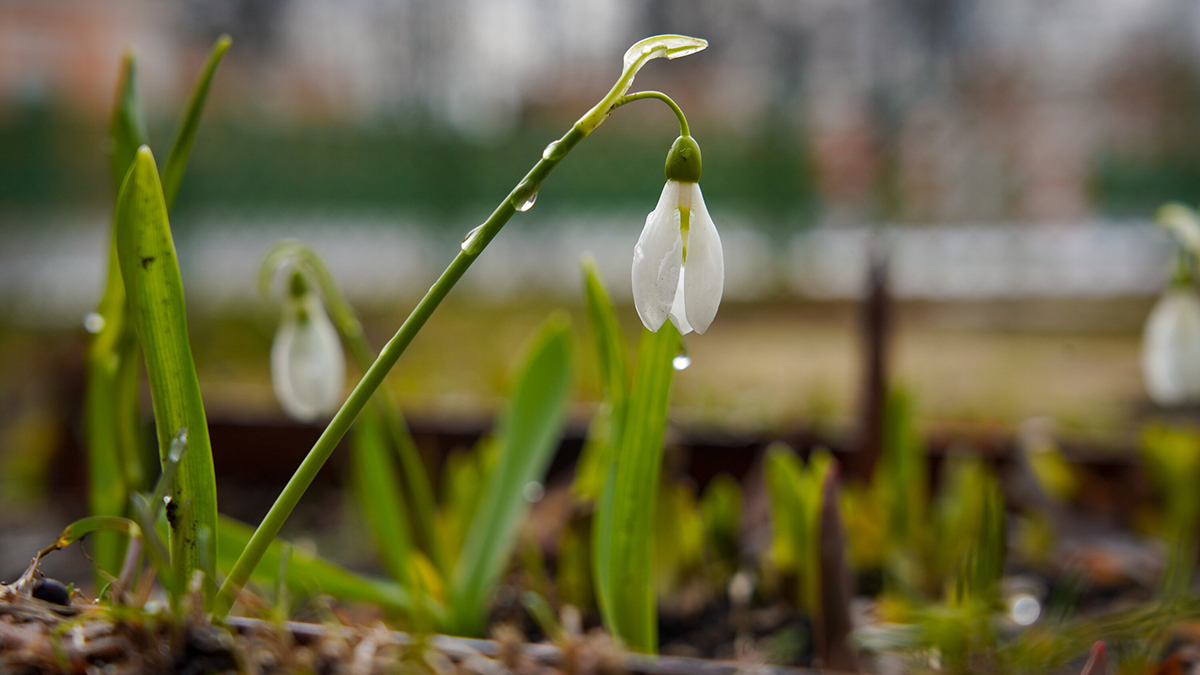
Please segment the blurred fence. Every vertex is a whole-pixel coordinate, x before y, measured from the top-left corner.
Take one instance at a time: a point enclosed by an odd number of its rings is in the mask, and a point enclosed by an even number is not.
[[[716,214],[726,257],[726,300],[734,301],[789,299],[849,300],[858,297],[864,285],[866,263],[872,246],[890,249],[893,290],[901,299],[976,300],[1036,298],[1111,298],[1154,295],[1163,285],[1171,252],[1167,235],[1147,222],[1050,224],[975,224],[880,228],[862,227],[818,228],[783,237],[736,225],[737,219]],[[457,251],[458,240],[467,228],[431,228],[427,224],[357,218],[331,219],[224,220],[185,228],[177,241],[190,308],[202,312],[256,312],[265,304],[256,287],[257,262],[272,242],[288,236],[305,240],[323,254],[350,298],[365,306],[391,306],[419,297]],[[580,218],[530,224],[529,220],[510,223],[468,273],[458,294],[507,303],[532,294],[575,302],[580,296],[579,256],[593,254],[618,299],[629,298],[629,265],[643,216]],[[64,326],[80,320],[100,296],[107,235],[98,223],[70,222],[0,234],[0,310],[9,320],[26,325]]]

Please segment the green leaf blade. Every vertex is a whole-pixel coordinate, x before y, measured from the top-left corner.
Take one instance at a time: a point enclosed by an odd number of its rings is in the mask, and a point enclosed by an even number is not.
[[[600,506],[598,545],[598,573],[607,576],[600,592],[607,627],[632,650],[651,654],[657,650],[657,621],[653,577],[653,549],[652,532],[673,370],[672,361],[680,348],[680,335],[673,325],[667,323],[656,333],[643,331],[624,428],[615,458],[615,467]]]
[[[367,406],[360,415],[353,432],[351,454],[354,490],[385,568],[394,580],[403,586],[408,587],[413,553],[412,535],[406,518],[401,489],[388,447],[382,420],[375,407]]]
[[[531,481],[541,479],[558,445],[570,380],[570,355],[567,318],[557,313],[546,321],[532,342],[519,376],[499,435],[501,454],[487,481],[482,498],[456,564],[451,586],[453,617],[450,630],[466,634],[480,634],[485,627],[488,598],[502,576],[515,543],[517,531],[528,507],[522,490]]]
[[[114,228],[109,249],[109,263],[105,290],[95,312],[104,322],[88,346],[83,416],[86,433],[90,514],[97,516],[121,516],[127,513],[129,493],[141,487],[142,478],[137,449],[138,410],[137,395],[136,339],[127,319],[126,295],[116,254]],[[136,56],[128,49],[123,55],[109,131],[109,154],[114,200],[139,146],[146,142],[147,137],[136,77]],[[94,557],[100,570],[115,575],[122,563],[122,537],[111,532],[100,532],[94,538]]]
[[[126,175],[134,160],[138,148],[148,143],[148,137],[141,99],[136,77],[136,56],[132,51],[127,49],[122,56],[121,75],[118,82],[116,100],[110,127],[110,163],[113,181],[113,195],[117,194]]]
[[[394,612],[407,613],[414,611],[413,595],[397,584],[357,574],[312,554],[293,547],[286,571],[288,586],[298,591],[310,591],[314,588],[342,601],[370,603]],[[250,540],[254,528],[222,514],[219,518],[216,547],[217,568],[224,572],[230,570]],[[262,584],[271,584],[278,581],[283,544],[276,539],[266,550],[252,573],[251,579]],[[441,607],[431,606],[422,608],[439,615],[444,611]]]
[[[574,489],[577,494],[585,498],[596,500],[600,498],[606,482],[612,449],[620,437],[628,396],[628,381],[627,348],[613,304],[594,260],[589,256],[583,260],[585,294],[589,327],[595,349],[604,399],[603,407],[593,420],[588,439],[578,463]]]
[[[227,35],[222,35],[213,46],[206,63],[194,87],[192,95],[162,172],[162,183],[166,206],[170,210],[176,198],[195,138],[199,123],[215,73],[225,53],[231,44],[231,38]]]
[[[207,551],[200,551],[200,529],[216,532],[216,490],[208,428],[188,337],[182,281],[157,170],[150,149],[144,146],[139,150],[118,201],[116,224],[119,261],[129,300],[130,314],[145,355],[161,458],[166,460],[174,437],[181,427],[188,429],[189,441],[171,497],[175,505],[171,531],[171,552],[177,580],[189,580],[194,569],[202,569],[210,580],[215,580],[212,569],[203,569],[202,561],[215,559],[214,543],[210,537]]]

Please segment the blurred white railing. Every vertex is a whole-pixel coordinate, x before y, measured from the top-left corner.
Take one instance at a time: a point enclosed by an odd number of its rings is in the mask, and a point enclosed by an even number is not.
[[[727,262],[726,297],[734,301],[776,298],[851,299],[861,295],[869,249],[874,245],[890,249],[893,289],[898,298],[953,300],[1147,296],[1161,289],[1171,249],[1165,234],[1147,222],[1086,222],[1070,224],[975,224],[880,228],[819,228],[781,237],[765,235],[717,214]],[[356,218],[266,220],[213,220],[182,228],[177,240],[190,308],[201,312],[258,310],[263,304],[255,285],[258,260],[272,242],[285,237],[301,238],[317,248],[328,260],[338,280],[357,303],[380,306],[417,298],[455,253],[459,233],[395,221]],[[464,292],[498,302],[529,294],[547,295],[571,302],[580,298],[579,257],[588,251],[596,258],[618,301],[628,297],[630,257],[644,216],[615,219],[610,216],[512,224],[493,243],[464,279]],[[9,320],[36,325],[62,325],[79,320],[94,305],[101,289],[107,239],[101,219],[0,231],[0,309]]]

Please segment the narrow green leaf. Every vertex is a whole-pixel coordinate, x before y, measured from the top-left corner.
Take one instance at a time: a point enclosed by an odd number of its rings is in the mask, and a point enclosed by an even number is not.
[[[290,588],[297,594],[309,595],[314,589],[343,601],[370,603],[392,611],[407,614],[415,609],[411,594],[394,582],[370,578],[354,573],[321,558],[289,545],[291,552],[286,571]],[[226,516],[220,516],[216,549],[218,570],[228,573],[248,543],[254,528]],[[251,577],[256,583],[273,586],[278,580],[284,544],[277,540],[272,542],[260,560]],[[445,610],[438,606],[425,607],[439,617]],[[431,603],[430,598],[425,598],[425,603]]]
[[[573,490],[580,496],[594,500],[599,499],[607,479],[611,453],[623,425],[628,394],[627,349],[613,305],[595,262],[589,255],[582,260],[590,332],[596,352],[604,399],[603,405],[592,423],[586,444],[578,462]]]
[[[173,606],[181,596],[182,592],[179,585],[175,583],[174,573],[171,567],[169,552],[162,539],[162,534],[169,535],[165,526],[159,531],[160,513],[156,507],[162,504],[161,498],[156,502],[151,502],[143,493],[135,493],[131,499],[134,516],[142,531],[147,533],[145,551],[156,572],[160,583],[166,590]]]
[[[136,56],[132,50],[127,49],[122,56],[121,73],[118,82],[116,100],[110,125],[110,163],[113,182],[113,195],[117,194],[139,147],[148,143],[148,138],[136,73]]]
[[[494,437],[484,436],[469,450],[463,449],[452,451],[447,457],[441,470],[441,505],[438,515],[438,527],[449,557],[454,560],[458,558],[481,501],[481,487],[495,465],[498,454],[498,443]]]
[[[451,591],[453,616],[450,630],[464,634],[481,634],[485,626],[491,593],[501,578],[516,542],[519,526],[529,507],[523,491],[529,482],[541,479],[558,445],[563,423],[563,414],[570,381],[570,361],[567,318],[557,312],[540,328],[527,353],[498,436],[501,447],[498,463],[491,472],[452,576]]]
[[[826,479],[833,464],[832,458],[826,450],[814,451],[806,467],[791,448],[780,442],[769,447],[764,468],[765,480],[769,494],[773,536],[772,561],[775,566],[796,580],[796,604],[815,618],[820,614],[820,523],[823,494]]]
[[[125,292],[116,255],[115,228],[110,238],[108,272],[105,290],[98,306],[90,328],[94,334],[88,345],[83,417],[85,426],[89,479],[89,511],[95,516],[121,516],[127,513],[129,494],[141,488],[143,478],[137,448],[139,417],[137,401],[137,346],[132,327],[128,324]],[[136,58],[130,50],[123,55],[110,127],[109,148],[114,200],[138,148],[147,138],[136,77]],[[94,538],[93,550],[101,582],[103,573],[116,574],[122,564],[122,537],[105,531]]]
[[[204,559],[214,560],[214,551],[200,552],[199,530],[203,527],[216,532],[216,487],[207,424],[187,331],[183,287],[158,174],[150,149],[141,147],[118,200],[116,224],[119,261],[129,300],[130,314],[146,359],[161,459],[167,460],[173,438],[181,427],[189,430],[188,450],[181,463],[179,475],[172,490],[171,551],[177,579],[188,580]],[[204,569],[207,578],[215,580],[212,569]]]
[[[522,604],[528,612],[535,620],[545,636],[551,643],[561,644],[564,634],[562,627],[554,610],[544,596],[535,591],[527,591],[522,596]]]
[[[408,586],[413,553],[412,539],[401,498],[401,490],[378,411],[372,407],[366,407],[358,419],[353,432],[351,454],[354,490],[385,568],[394,580],[404,586]]]
[[[912,598],[924,591],[936,591],[926,572],[928,568],[921,559],[928,554],[925,540],[927,516],[929,511],[928,464],[925,449],[915,428],[913,406],[909,395],[901,389],[890,391],[885,402],[882,451],[872,482],[873,489],[880,490],[876,497],[884,506],[887,522],[887,553],[885,559],[885,581],[889,588]]]
[[[594,500],[599,504],[611,503],[616,465],[614,458],[621,440],[629,395],[627,349],[612,302],[594,260],[586,256],[582,262],[590,329],[593,337],[605,402],[590,426],[587,442],[579,460],[574,487],[576,493]],[[596,600],[606,614],[611,606],[608,594],[609,571],[608,566],[612,508],[599,508],[593,526],[592,563]]]
[[[790,447],[777,441],[768,448],[764,464],[764,480],[768,493],[772,534],[771,561],[777,568],[791,570],[797,565],[800,557],[799,522],[803,509],[798,487],[803,480],[803,466],[801,460]]]
[[[673,370],[672,361],[680,346],[680,335],[673,325],[667,323],[657,332],[643,331],[625,425],[615,457],[615,468],[601,502],[598,517],[597,559],[598,573],[607,576],[601,587],[602,610],[609,629],[632,650],[651,654],[657,649],[657,622],[653,578],[653,551],[652,530]]]
[[[706,555],[717,581],[724,585],[737,569],[741,548],[740,544],[743,497],[741,484],[729,474],[723,473],[716,476],[705,489],[700,501],[700,510],[704,533]]]
[[[222,35],[213,46],[206,63],[193,89],[192,95],[163,169],[161,178],[167,211],[171,209],[179,189],[195,138],[200,119],[215,72],[231,43],[231,38],[227,35]]]
[[[140,536],[141,530],[134,521],[125,518],[109,516],[93,516],[78,520],[67,526],[53,542],[38,554],[39,558],[70,545],[87,535],[98,532],[115,532],[131,536]]]

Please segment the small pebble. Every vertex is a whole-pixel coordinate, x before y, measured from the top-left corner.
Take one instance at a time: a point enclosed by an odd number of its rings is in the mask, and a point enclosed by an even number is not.
[[[71,602],[71,591],[63,584],[57,580],[46,578],[36,580],[31,591],[32,597],[54,604],[65,606],[70,606]]]

